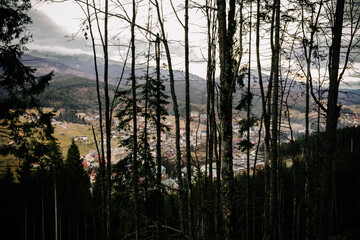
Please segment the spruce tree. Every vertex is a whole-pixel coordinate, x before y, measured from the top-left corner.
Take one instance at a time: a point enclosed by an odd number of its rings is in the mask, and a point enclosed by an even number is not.
[[[74,139],[72,139],[70,146],[67,153],[66,164],[70,169],[73,169],[77,171],[83,170],[82,166],[82,162],[79,149]]]
[[[48,145],[52,139],[53,128],[51,124],[52,112],[46,113],[39,107],[39,102],[36,98],[44,89],[52,77],[52,72],[46,75],[39,77],[35,76],[36,69],[24,65],[20,58],[26,49],[25,44],[29,42],[30,36],[26,31],[26,27],[31,24],[31,20],[27,13],[31,6],[30,0],[20,1],[16,0],[0,2],[0,27],[1,25],[0,37],[0,126],[8,131],[1,131],[1,137],[10,139],[10,141],[0,145],[0,153],[3,155],[11,154],[20,159],[26,159],[30,161],[34,161],[41,156],[42,149]]]

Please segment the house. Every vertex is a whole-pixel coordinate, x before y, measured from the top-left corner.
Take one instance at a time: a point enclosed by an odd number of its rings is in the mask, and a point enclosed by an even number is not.
[[[80,141],[85,141],[89,140],[87,136],[80,136]]]

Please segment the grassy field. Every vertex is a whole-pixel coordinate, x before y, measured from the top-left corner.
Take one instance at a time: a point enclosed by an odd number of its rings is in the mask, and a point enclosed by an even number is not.
[[[70,145],[73,136],[87,136],[90,140],[90,144],[89,144],[85,142],[89,142],[89,141],[80,142],[80,141],[77,142],[80,152],[81,155],[85,155],[91,150],[95,150],[96,148],[94,141],[93,135],[92,131],[91,126],[87,125],[76,124],[70,123],[65,123],[67,124],[60,125],[56,125],[55,128],[55,137],[57,138],[61,148],[63,152],[63,155],[66,156],[67,150]]]

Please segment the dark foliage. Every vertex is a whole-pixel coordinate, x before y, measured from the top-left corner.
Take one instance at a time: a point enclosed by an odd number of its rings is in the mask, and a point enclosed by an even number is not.
[[[14,0],[10,1],[1,1],[0,10],[1,14],[0,51],[0,125],[2,129],[0,135],[9,141],[0,144],[0,155],[6,155],[11,154],[20,159],[30,161],[34,158],[40,157],[39,153],[53,140],[52,136],[53,130],[51,123],[52,113],[45,113],[39,106],[39,101],[35,98],[43,92],[48,83],[52,77],[52,73],[43,76],[37,77],[35,75],[36,70],[30,67],[24,65],[21,61],[21,57],[25,49],[25,45],[29,40],[30,36],[26,32],[26,26],[31,23],[31,19],[27,16],[27,12],[31,6],[30,1],[21,1]]]

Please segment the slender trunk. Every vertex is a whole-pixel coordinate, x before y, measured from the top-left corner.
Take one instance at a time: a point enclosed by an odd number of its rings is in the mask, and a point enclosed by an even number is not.
[[[58,240],[58,216],[57,199],[57,188],[56,179],[56,175],[55,166],[54,169],[54,214],[55,230],[55,240]]]
[[[179,204],[180,208],[179,207],[180,217],[180,225],[181,233],[184,234],[184,225],[185,227],[184,220],[185,219],[184,212],[184,208],[183,204],[184,198],[183,186],[181,168],[181,161],[180,138],[180,128],[179,113],[177,99],[175,91],[174,75],[172,65],[171,55],[170,51],[166,37],[166,34],[160,11],[160,8],[158,0],[155,0],[155,7],[156,5],[158,19],[161,31],[162,38],[161,39],[164,46],[167,59],[169,73],[170,87],[171,95],[173,103],[173,108],[175,119],[175,137],[176,159],[177,173],[179,190],[180,200]]]
[[[344,8],[345,0],[337,0],[334,26],[332,29],[332,44],[330,50],[329,77],[329,86],[326,121],[326,136],[325,155],[323,171],[323,176],[321,192],[320,226],[319,231],[319,240],[327,239],[329,230],[328,226],[329,222],[329,200],[331,196],[332,177],[333,157],[336,140],[336,133],[337,123],[341,106],[339,106],[337,102],[338,98],[339,80],[338,80],[340,56],[343,22]]]
[[[105,106],[105,115],[106,149],[106,164],[107,162],[106,169],[107,190],[106,215],[106,239],[109,240],[111,239],[110,231],[111,229],[111,194],[112,190],[111,177],[111,130],[110,107],[109,93],[108,84],[108,27],[108,4],[109,6],[108,0],[105,0],[104,33],[104,42],[103,46],[104,58],[104,84]]]
[[[311,72],[312,56],[314,48],[314,36],[317,30],[318,20],[321,12],[322,6],[322,0],[319,5],[319,10],[314,21],[314,11],[311,12],[310,21],[310,26],[315,26],[311,28],[310,34],[310,38],[307,45],[307,41],[303,41],[303,46],[306,59],[306,93],[305,126],[305,173],[306,171],[305,180],[305,222],[306,220],[305,235],[306,239],[313,239],[314,237],[313,227],[314,223],[313,218],[314,220],[313,202],[311,198],[310,194],[313,188],[312,184],[311,186],[313,176],[310,175],[312,166],[310,166],[309,147],[310,124],[309,120],[310,106],[310,85],[312,77]],[[302,25],[303,38],[306,39],[305,26],[305,17],[304,8],[302,5],[302,16],[301,27]]]
[[[144,186],[145,196],[145,203],[148,207],[149,200],[149,196],[148,192],[149,188],[150,164],[149,162],[150,148],[148,140],[148,115],[149,95],[148,97],[150,82],[149,72],[150,56],[150,50],[151,44],[149,41],[148,47],[147,58],[145,88],[145,94],[144,98],[145,102],[144,113],[144,147],[145,151],[144,156],[145,178]],[[145,215],[146,229],[148,230],[149,225],[148,224],[149,212],[146,206],[145,211]],[[149,25],[149,20],[148,23]]]
[[[45,240],[45,218],[44,214],[45,216],[44,209],[44,191],[43,187],[44,187],[42,184],[42,188],[41,203],[41,228],[42,236],[42,240]]]
[[[278,188],[277,184],[278,172],[278,102],[279,68],[280,41],[279,36],[280,38],[280,0],[276,0],[274,3],[275,13],[275,36],[273,53],[272,60],[273,89],[272,100],[272,112],[271,110],[272,118],[271,141],[271,168],[270,191],[270,239],[279,239],[279,230],[278,226],[279,222],[278,215]]]
[[[220,73],[220,121],[221,131],[222,147],[221,156],[222,160],[223,200],[222,204],[223,206],[224,230],[225,230],[224,235],[225,239],[233,239],[233,208],[234,178],[233,174],[232,135],[232,105],[234,86],[234,76],[232,71],[233,55],[232,57],[233,42],[233,38],[236,27],[236,22],[234,21],[236,4],[234,0],[230,0],[228,11],[228,15],[226,12],[227,8],[225,0],[218,0],[217,5],[218,21],[219,25],[218,29],[219,33]]]
[[[156,91],[157,91],[156,97],[157,99],[156,120],[156,133],[157,137],[156,150],[157,174],[157,186],[159,193],[159,198],[157,204],[157,222],[156,235],[158,240],[159,238],[159,225],[161,209],[161,159],[161,126],[160,93],[160,42],[159,37],[157,37],[156,42],[156,69],[157,87]]]
[[[28,216],[27,209],[28,211],[27,206],[27,201],[25,201],[24,217],[24,239],[27,240],[28,238]]]
[[[100,141],[101,141],[100,145],[101,151],[101,155],[100,153],[96,139],[94,128],[92,128],[95,141],[99,157],[100,172],[101,190],[102,191],[101,198],[101,209],[100,218],[102,225],[102,229],[103,235],[105,231],[106,221],[104,218],[106,193],[105,188],[105,155],[104,142],[103,119],[103,114],[101,97],[100,92],[99,77],[97,61],[97,55],[95,41],[92,26],[90,10],[88,0],[87,3],[87,21],[89,25],[90,37],[91,37],[93,54],[94,63],[94,67],[96,80],[96,87],[97,99],[99,115],[99,119]],[[97,24],[98,22],[98,17],[95,9],[95,13]],[[93,1],[94,7],[96,2]]]
[[[215,141],[214,146],[216,166],[216,214],[216,239],[220,239],[223,235],[223,228],[222,209],[221,186],[221,154],[220,154],[222,150],[221,143],[221,136],[220,131],[216,122],[215,109],[215,92],[213,93],[212,106],[214,110],[213,116],[214,126],[214,139]],[[217,91],[216,100],[216,104],[217,114],[218,118],[220,116],[219,111],[219,99],[218,97],[219,95]],[[213,80],[214,91],[215,91],[215,71],[213,71],[212,82]],[[213,65],[215,68],[215,54],[214,57]]]
[[[188,7],[189,1],[185,0],[185,23],[184,27],[185,33],[185,103],[186,113],[185,124],[186,136],[185,140],[186,144],[186,155],[187,177],[187,194],[188,216],[188,236],[191,240],[193,236],[193,228],[194,222],[193,224],[192,207],[192,187],[191,178],[192,174],[191,165],[190,137],[190,93],[189,70],[189,37],[188,33],[189,29],[188,23],[189,17],[188,13],[189,5]]]
[[[60,213],[59,215],[59,229],[60,227],[59,232],[59,240],[62,240],[62,218]]]
[[[261,102],[263,115],[263,119],[265,131],[264,146],[264,162],[265,166],[264,183],[265,187],[264,212],[264,224],[263,235],[264,239],[268,239],[269,227],[269,189],[268,185],[269,181],[269,160],[268,155],[269,157],[270,141],[270,121],[267,109],[267,97],[265,94],[263,83],[261,62],[260,55],[260,27],[261,21],[260,17],[261,11],[261,4],[260,0],[257,0],[257,10],[256,33],[256,56],[258,76],[261,96]],[[271,89],[271,83],[269,80],[268,93]]]
[[[312,176],[309,176],[310,171],[309,164],[309,156],[308,152],[309,148],[309,99],[310,101],[309,94],[309,86],[311,70],[311,59],[312,43],[310,39],[309,54],[307,51],[307,47],[304,42],[304,48],[306,60],[307,67],[306,74],[306,82],[305,107],[306,105],[305,112],[305,150],[305,177],[305,219],[306,223],[305,232],[305,238],[309,240],[310,234],[309,236],[310,224],[310,204],[311,204],[309,196],[310,187],[309,184],[309,178]],[[305,34],[305,30],[304,23],[305,25],[304,14],[304,10],[302,5],[302,25],[303,37],[306,38]]]
[[[139,226],[138,213],[139,209],[138,202],[138,164],[137,153],[138,149],[137,140],[137,119],[136,88],[135,65],[135,59],[136,55],[135,50],[135,29],[136,11],[135,0],[132,0],[132,10],[131,35],[131,54],[132,58],[131,65],[131,71],[132,93],[132,103],[133,137],[133,184],[134,190],[135,212],[135,238],[139,240]]]
[[[208,202],[210,209],[216,208],[213,199],[214,194],[213,189],[213,172],[214,150],[214,123],[215,119],[213,115],[214,115],[214,88],[213,81],[212,77],[215,66],[213,66],[213,49],[213,42],[214,40],[212,36],[211,31],[213,23],[211,21],[212,13],[210,9],[212,3],[211,1],[209,5],[209,0],[207,0],[206,3],[207,32],[208,47],[207,72],[207,122],[206,153],[206,172],[207,168],[207,161],[209,165],[209,181],[206,181],[207,174],[205,172],[205,188],[204,194],[207,194],[207,198],[206,201]],[[215,226],[214,217],[214,212],[210,211],[208,217],[209,221],[207,221],[208,226],[204,230],[208,235],[210,239],[214,239],[214,228],[211,226]],[[206,188],[208,184],[209,188],[208,192]],[[206,183],[209,182],[209,184]],[[206,193],[209,192],[209,194]]]
[[[251,43],[252,25],[252,4],[250,1],[250,14],[249,19],[250,17],[249,28],[249,55],[248,74],[247,95],[248,99],[247,106],[247,140],[248,144],[246,152],[247,162],[246,160],[247,166],[246,189],[246,239],[249,240],[250,238],[250,184],[250,127],[251,105],[251,101],[250,97],[251,91],[251,47],[252,41]]]
[[[216,202],[217,200],[216,207],[216,221],[217,219],[216,226],[216,239],[221,239],[222,236],[224,231],[222,213],[222,208],[221,187],[221,155],[220,153],[222,149],[221,144],[221,134],[218,135],[218,130],[216,126],[214,130],[215,140],[215,148],[216,168],[216,176],[217,174],[216,183]]]

